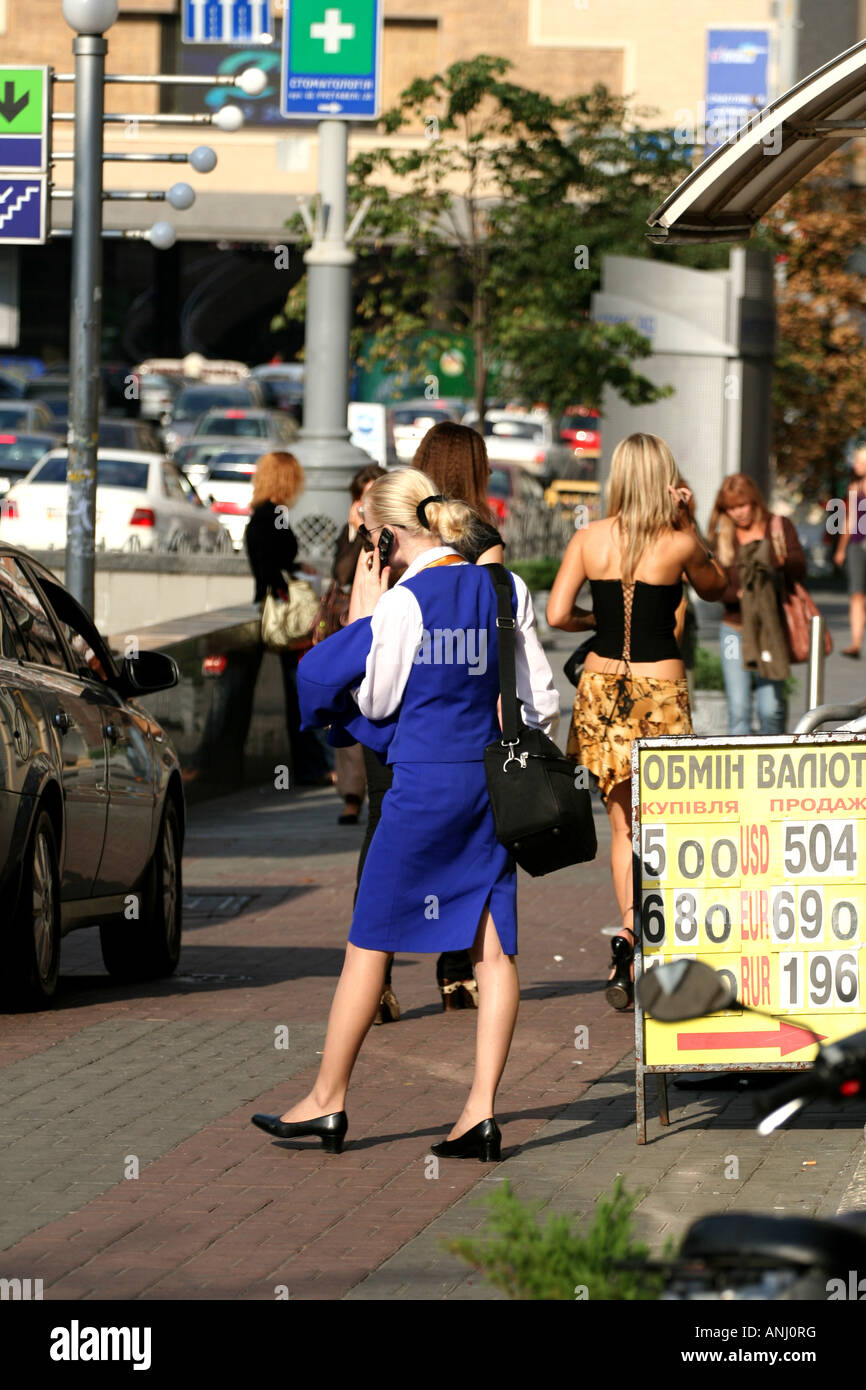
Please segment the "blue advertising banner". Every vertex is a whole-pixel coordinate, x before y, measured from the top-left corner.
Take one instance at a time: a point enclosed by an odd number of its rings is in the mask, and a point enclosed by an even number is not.
[[[172,108],[175,113],[191,114],[200,113],[203,107],[210,115],[229,104],[239,106],[243,112],[246,126],[280,127],[285,132],[285,124],[279,110],[281,64],[281,23],[275,20],[274,43],[268,47],[179,44],[177,50],[177,70],[180,74],[235,76],[252,67],[264,70],[269,82],[261,95],[251,97],[235,86],[191,87],[172,87]]]
[[[182,38],[185,43],[266,43],[272,41],[273,33],[270,0],[183,0]]]
[[[769,69],[770,35],[766,29],[708,29],[708,44],[705,123],[705,142],[707,154],[736,134],[737,130],[767,104],[769,97]]]

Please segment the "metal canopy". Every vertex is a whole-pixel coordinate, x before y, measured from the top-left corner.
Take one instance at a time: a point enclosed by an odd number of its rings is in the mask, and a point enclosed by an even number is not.
[[[843,52],[764,108],[723,145],[706,158],[648,218],[650,240],[664,245],[747,240],[761,216],[804,176],[853,137],[866,134],[866,40]]]

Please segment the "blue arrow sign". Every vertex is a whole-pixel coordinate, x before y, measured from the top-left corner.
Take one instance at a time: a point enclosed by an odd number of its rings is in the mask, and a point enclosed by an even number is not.
[[[283,70],[281,88],[281,114],[288,119],[315,121],[331,116],[352,120],[373,120],[378,119],[384,0],[287,0],[283,28]]]
[[[0,244],[43,244],[46,239],[45,215],[46,211],[46,176],[19,177],[0,175]]]
[[[185,43],[267,43],[273,40],[271,0],[183,0],[182,38]]]

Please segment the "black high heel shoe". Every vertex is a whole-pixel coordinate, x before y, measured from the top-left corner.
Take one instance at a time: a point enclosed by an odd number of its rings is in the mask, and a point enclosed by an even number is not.
[[[345,1110],[328,1115],[301,1122],[284,1122],[279,1117],[259,1113],[252,1116],[252,1123],[277,1138],[286,1139],[305,1137],[320,1137],[325,1152],[338,1154],[342,1151],[343,1141],[348,1128],[347,1116]]]
[[[482,1162],[499,1162],[501,1155],[501,1133],[494,1117],[484,1120],[453,1141],[442,1141],[431,1146],[432,1153],[438,1157],[477,1158]]]
[[[615,1010],[625,1010],[632,1001],[634,994],[634,985],[630,975],[630,969],[634,956],[634,943],[625,936],[616,935],[611,939],[611,964],[615,970],[614,976],[609,980],[605,992],[606,1001]]]

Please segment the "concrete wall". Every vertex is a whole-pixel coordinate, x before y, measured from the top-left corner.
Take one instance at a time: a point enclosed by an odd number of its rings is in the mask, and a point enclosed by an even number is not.
[[[637,431],[657,434],[667,441],[696,498],[698,520],[705,526],[720,482],[727,474],[744,470],[767,492],[770,460],[771,396],[775,324],[772,270],[767,256],[749,249],[735,248],[730,271],[702,272],[682,267],[624,257],[605,257],[602,290],[593,296],[594,320],[630,323],[650,340],[654,354],[634,366],[657,386],[673,386],[675,394],[650,406],[632,406],[610,390],[605,395],[601,479],[607,481],[613,449],[621,439]]]
[[[101,632],[137,633],[143,625],[185,618],[250,603],[254,592],[253,582],[245,557],[150,556],[149,555],[97,555],[94,619]],[[65,577],[65,557],[63,551],[32,552],[63,581]]]

